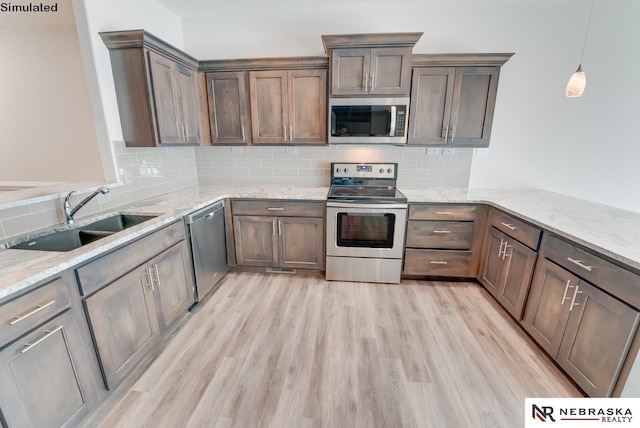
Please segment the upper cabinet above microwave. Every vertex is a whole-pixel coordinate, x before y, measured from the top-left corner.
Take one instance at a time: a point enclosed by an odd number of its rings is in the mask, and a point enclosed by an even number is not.
[[[388,33],[382,34],[323,35],[322,39],[325,50],[330,56],[330,96],[406,96],[410,95],[412,58],[412,49],[423,33]]]

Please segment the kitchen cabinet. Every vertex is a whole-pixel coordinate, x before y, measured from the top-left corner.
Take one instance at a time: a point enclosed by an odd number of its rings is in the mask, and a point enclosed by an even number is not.
[[[632,291],[640,288],[640,276],[621,267],[591,252],[550,234],[545,234],[539,259],[536,265],[522,324],[532,337],[590,397],[605,397],[619,394],[637,350],[630,352],[640,317],[637,292]]]
[[[249,110],[250,101],[248,95],[248,71],[229,71],[227,72],[210,72],[205,74],[207,87],[210,120],[211,140],[212,144],[246,144],[251,142],[251,118]]]
[[[185,235],[184,224],[180,221],[85,265],[76,270],[82,295],[87,295],[84,304],[101,365],[105,386],[112,391],[158,342],[163,334],[186,313],[188,308],[194,301],[193,281],[188,264],[188,250],[184,239]]]
[[[411,46],[401,48],[366,48],[344,49],[333,49],[331,53],[331,96],[352,95],[409,95],[411,82]]]
[[[488,147],[489,143],[497,94],[499,75],[502,65],[514,54],[414,54],[408,142],[412,144],[470,147]]]
[[[486,288],[515,319],[520,319],[533,273],[541,233],[540,229],[503,212],[491,208],[486,234],[479,280]]]
[[[100,33],[105,45],[109,48],[115,87],[123,134],[126,145],[130,147],[148,147],[172,145],[196,145],[209,142],[202,131],[206,119],[201,77],[198,73],[198,61],[164,42],[141,30]]]
[[[251,201],[235,199],[232,203],[235,255],[237,265],[302,269],[324,269],[324,204],[319,202]]]
[[[376,34],[323,35],[322,39],[325,50],[330,58],[330,96],[405,96],[410,95],[412,55],[412,50],[423,33],[386,33]]]
[[[90,339],[76,298],[73,294],[73,276],[67,274],[47,281],[36,289],[18,298],[0,306],[0,394],[0,411],[9,427],[67,427],[76,426],[94,410],[102,397],[98,383],[99,373],[95,356],[91,351]]]
[[[475,277],[478,265],[481,222],[484,216],[484,207],[475,205],[410,204],[407,229],[403,270],[403,275],[459,277]]]
[[[254,144],[320,144],[327,142],[326,85],[326,70],[322,69],[310,70],[275,70],[253,71],[249,72],[251,108],[252,132],[252,139]]]

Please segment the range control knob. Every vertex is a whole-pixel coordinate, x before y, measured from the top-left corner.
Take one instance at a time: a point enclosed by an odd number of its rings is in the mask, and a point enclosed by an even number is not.
[[[393,171],[390,167],[388,170],[387,168],[387,173],[391,174]]]
[[[336,168],[336,173],[339,173],[340,172],[340,168]]]
[[[381,174],[384,173],[384,169],[382,167],[379,171]]]
[[[344,173],[348,173],[349,171],[349,169],[348,168],[344,168]]]

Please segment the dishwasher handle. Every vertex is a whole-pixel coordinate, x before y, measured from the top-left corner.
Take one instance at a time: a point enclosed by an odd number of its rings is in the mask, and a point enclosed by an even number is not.
[[[207,207],[189,215],[185,217],[185,221],[187,224],[191,224],[199,220],[204,218],[206,220],[210,219],[215,216],[215,213],[224,209],[224,201],[219,201]]]

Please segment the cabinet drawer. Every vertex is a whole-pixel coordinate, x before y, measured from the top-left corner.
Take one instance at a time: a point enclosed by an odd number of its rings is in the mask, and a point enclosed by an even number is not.
[[[35,290],[5,304],[0,307],[0,347],[8,343],[29,331],[50,318],[71,306],[71,296],[69,287],[64,278],[59,277]]]
[[[471,252],[467,251],[408,249],[405,251],[404,274],[411,275],[440,276],[465,277],[471,276]]]
[[[183,221],[179,221],[170,225],[106,255],[81,267],[76,270],[81,295],[86,296],[96,291],[126,273],[146,262],[151,258],[185,238],[185,229]]]
[[[320,217],[323,217],[324,211],[324,202],[319,202],[270,200],[259,201],[251,200],[232,200],[232,213],[235,215],[257,215],[280,216]]]
[[[475,226],[474,222],[427,221],[426,221],[408,221],[406,246],[416,248],[449,249],[470,249],[472,244]]]
[[[538,228],[505,213],[492,209],[489,218],[489,224],[500,230],[509,236],[516,239],[531,248],[537,251],[542,231]]]
[[[476,220],[478,213],[478,206],[474,205],[467,205],[461,204],[449,205],[411,204],[409,207],[409,220],[447,220],[468,221],[472,221]]]
[[[640,276],[637,275],[598,256],[551,235],[546,235],[542,247],[542,252],[544,256],[613,295],[636,308],[640,308]]]

